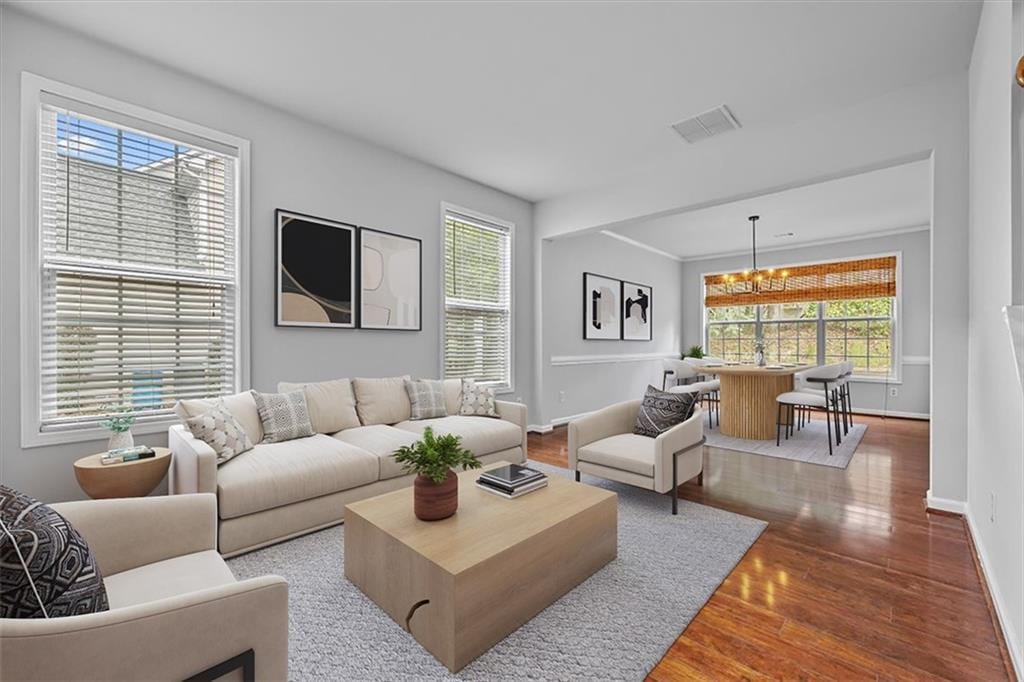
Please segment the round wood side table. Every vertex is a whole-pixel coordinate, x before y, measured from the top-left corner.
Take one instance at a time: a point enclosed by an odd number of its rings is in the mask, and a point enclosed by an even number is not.
[[[104,465],[100,462],[103,453],[96,454],[81,458],[74,463],[75,476],[82,490],[93,499],[98,499],[146,496],[154,490],[167,473],[171,460],[171,453],[168,448],[154,447],[155,457],[116,464]]]

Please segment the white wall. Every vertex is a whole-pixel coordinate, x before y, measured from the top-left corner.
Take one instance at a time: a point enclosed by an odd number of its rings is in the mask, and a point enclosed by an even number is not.
[[[79,35],[44,24],[3,5],[0,31],[0,82],[0,142],[4,151],[0,166],[2,313],[0,328],[2,386],[0,416],[0,481],[47,501],[81,497],[70,466],[75,458],[104,449],[101,442],[22,450],[19,437],[19,153],[20,73],[28,71],[249,139],[252,144],[251,224],[252,384],[258,390],[274,390],[278,380],[305,380],[345,376],[378,376],[405,373],[435,377],[439,370],[439,262],[440,202],[447,201],[516,223],[515,298],[523,303],[515,315],[515,394],[532,403],[533,351],[533,319],[526,302],[533,300],[532,205],[522,200],[311,123]],[[274,238],[273,210],[279,207],[417,236],[424,240],[424,301],[422,333],[278,328],[273,326]],[[159,445],[164,439],[160,436],[140,440]]]
[[[628,360],[638,355],[679,355],[681,348],[680,328],[682,308],[681,264],[677,261],[625,243],[599,233],[545,241],[542,248],[543,358],[541,403],[536,417],[530,418],[533,425],[543,425],[625,400],[641,397],[648,384],[661,385],[661,364],[659,359]],[[649,342],[631,341],[583,340],[582,335],[583,317],[582,278],[583,271],[652,286],[653,339]],[[552,359],[568,357],[583,364],[552,365]],[[622,361],[608,362],[608,356],[618,356]]]
[[[540,202],[534,212],[538,237],[609,227],[646,216],[661,215],[684,208],[718,203],[911,160],[929,158],[932,163],[932,337],[930,499],[966,501],[966,417],[962,402],[967,390],[966,370],[968,306],[967,281],[967,70],[785,126],[748,129],[694,146],[673,165],[645,170],[611,187]]]
[[[1015,55],[1010,2],[985,2],[970,66],[970,335],[968,395],[968,518],[1019,675],[1023,672],[1024,633],[1024,404],[1011,350],[1008,331],[1002,319],[1001,308],[1011,302],[1013,279],[1011,195],[1022,190],[1012,184],[1013,153],[1011,144],[1013,71],[1019,53]]]
[[[923,361],[929,355],[930,297],[930,247],[929,231],[925,230],[866,239],[759,253],[758,264],[766,266],[779,266],[896,252],[902,252],[901,302],[898,312],[903,357],[910,359],[902,367],[902,384],[896,386],[899,394],[896,398],[887,396],[885,383],[857,382],[852,389],[855,409],[920,416],[929,414],[929,365]],[[683,265],[683,340],[685,348],[703,342],[703,327],[702,276],[707,273],[735,271],[749,266],[749,255],[686,261]]]

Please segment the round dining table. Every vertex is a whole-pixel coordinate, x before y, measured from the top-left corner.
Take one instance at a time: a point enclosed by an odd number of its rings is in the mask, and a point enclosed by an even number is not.
[[[810,364],[788,367],[741,365],[704,366],[700,372],[717,376],[720,381],[720,398],[721,402],[720,431],[723,435],[745,439],[766,440],[775,438],[778,411],[776,396],[794,389],[793,375],[797,372],[810,368]]]

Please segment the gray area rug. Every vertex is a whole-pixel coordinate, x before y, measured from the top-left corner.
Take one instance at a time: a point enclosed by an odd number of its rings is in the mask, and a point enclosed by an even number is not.
[[[745,452],[766,456],[846,469],[867,429],[865,424],[855,424],[848,434],[844,436],[841,446],[836,448],[833,435],[833,455],[829,455],[826,424],[824,420],[813,420],[787,439],[782,435],[778,447],[774,438],[767,440],[750,440],[721,435],[717,421],[712,429],[705,429],[706,442],[708,446]]]
[[[229,560],[229,566],[239,579],[274,573],[289,581],[290,641],[290,675],[293,680],[419,680],[448,679],[483,680],[640,680],[651,670],[765,528],[766,522],[681,500],[678,516],[672,517],[669,497],[584,475],[584,481],[619,493],[619,557],[454,676],[343,576],[343,525]],[[569,476],[566,470],[530,463],[552,475]]]

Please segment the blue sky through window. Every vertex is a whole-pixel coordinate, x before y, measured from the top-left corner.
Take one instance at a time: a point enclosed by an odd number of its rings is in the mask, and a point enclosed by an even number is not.
[[[58,154],[115,167],[131,170],[174,156],[176,148],[173,143],[129,131],[123,131],[119,142],[117,128],[64,113],[57,113],[57,136]],[[177,146],[178,154],[188,152],[186,148]]]

